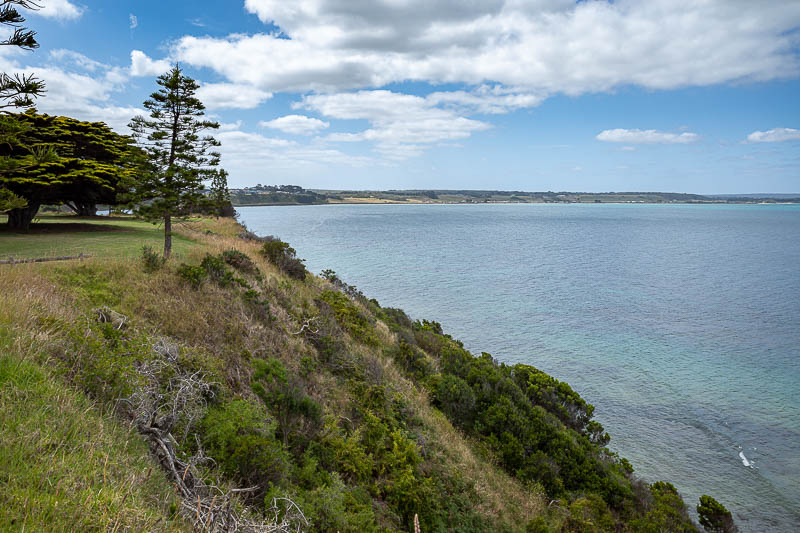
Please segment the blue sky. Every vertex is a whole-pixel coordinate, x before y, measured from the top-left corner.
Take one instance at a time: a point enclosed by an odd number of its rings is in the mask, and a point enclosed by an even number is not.
[[[462,0],[193,0],[42,0],[44,10],[28,14],[28,25],[39,32],[40,49],[32,53],[0,49],[3,72],[34,72],[48,83],[49,92],[36,104],[42,112],[105,121],[121,133],[155,85],[155,77],[176,61],[202,85],[199,95],[223,129],[217,133],[231,186],[285,183],[322,188],[444,188],[600,191],[645,190],[705,193],[800,192],[800,2],[756,2],[732,0],[683,1]]]

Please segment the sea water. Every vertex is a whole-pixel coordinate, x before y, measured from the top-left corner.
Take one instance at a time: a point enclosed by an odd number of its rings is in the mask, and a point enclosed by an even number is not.
[[[291,243],[314,273],[328,268],[385,306],[404,308],[412,317],[434,319],[475,354],[486,350],[502,362],[531,364],[568,383],[596,408],[595,417],[613,436],[609,447],[632,461],[638,475],[650,482],[663,479],[675,483],[692,511],[702,493],[711,494],[730,509],[743,532],[800,531],[800,205],[757,205],[498,204],[492,205],[351,205],[248,207],[238,209],[243,223],[260,235],[275,235]]]

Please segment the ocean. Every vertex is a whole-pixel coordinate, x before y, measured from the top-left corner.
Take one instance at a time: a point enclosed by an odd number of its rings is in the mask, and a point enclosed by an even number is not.
[[[566,382],[596,407],[595,416],[612,436],[609,447],[632,462],[636,474],[648,481],[669,480],[678,488],[692,512],[701,494],[710,494],[731,510],[742,532],[797,531],[800,527],[800,205],[481,204],[477,205],[346,205],[239,207],[240,220],[259,235],[275,235],[292,244],[312,272],[329,269],[385,306],[402,308],[413,318],[435,320],[474,353],[488,352],[501,362],[530,364]]]

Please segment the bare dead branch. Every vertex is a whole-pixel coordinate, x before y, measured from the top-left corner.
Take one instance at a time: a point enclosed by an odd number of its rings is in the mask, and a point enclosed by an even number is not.
[[[291,335],[299,335],[306,331],[312,334],[316,334],[319,332],[319,328],[314,329],[311,324],[315,323],[320,317],[313,317],[306,320],[302,325],[300,329],[296,332],[290,332]]]
[[[180,350],[177,344],[163,338],[151,345],[155,358],[138,366],[137,370],[141,381],[132,396],[118,400],[118,405],[125,405],[129,416],[141,434],[147,438],[152,453],[175,486],[181,498],[180,512],[191,524],[195,531],[209,533],[300,533],[310,525],[301,510],[290,498],[275,498],[265,517],[255,516],[242,506],[239,494],[255,491],[260,487],[239,488],[224,490],[205,481],[198,466],[212,460],[204,455],[196,433],[197,453],[190,457],[181,457],[178,451],[178,443],[171,432],[177,427],[183,427],[188,435],[205,410],[207,400],[214,397],[214,383],[208,382],[201,371],[191,372],[182,369],[178,362]]]

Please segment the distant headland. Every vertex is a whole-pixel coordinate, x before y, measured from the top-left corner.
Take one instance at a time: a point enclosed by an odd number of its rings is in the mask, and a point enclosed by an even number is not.
[[[498,203],[657,203],[724,204],[800,204],[800,194],[735,194],[705,195],[664,192],[557,192],[551,191],[537,192],[490,190],[387,190],[383,191],[367,190],[341,190],[305,189],[296,185],[258,185],[254,187],[230,189],[233,206],[349,204],[465,204]]]

